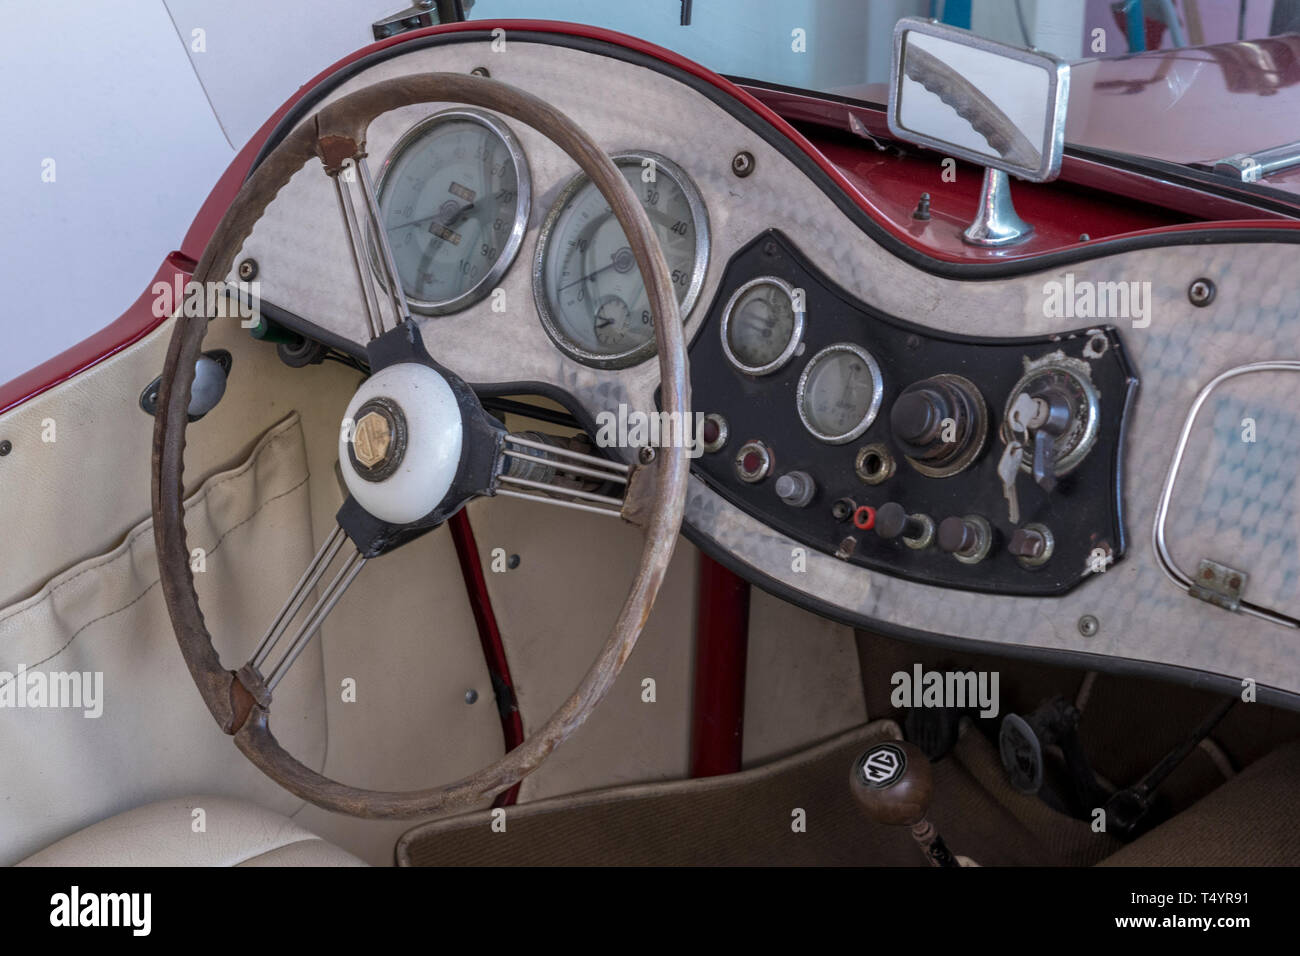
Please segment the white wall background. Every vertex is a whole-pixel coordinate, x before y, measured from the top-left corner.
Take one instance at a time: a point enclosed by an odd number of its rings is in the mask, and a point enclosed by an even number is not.
[[[6,148],[0,151],[0,278],[5,292],[0,310],[0,382],[5,382],[69,348],[116,319],[145,290],[161,261],[179,244],[202,203],[248,136],[306,80],[341,56],[371,41],[370,22],[403,7],[401,0],[182,0],[172,3],[176,22],[163,0],[62,0],[55,2],[0,0],[0,114],[6,126]],[[206,28],[206,52],[190,52],[194,26]],[[48,161],[53,159],[53,181],[48,183]]]

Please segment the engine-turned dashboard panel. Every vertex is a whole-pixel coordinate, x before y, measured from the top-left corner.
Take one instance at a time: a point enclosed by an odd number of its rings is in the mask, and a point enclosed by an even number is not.
[[[852,563],[927,584],[1009,594],[1061,594],[1123,557],[1125,545],[1120,489],[1122,435],[1137,382],[1116,329],[1104,326],[1030,338],[980,338],[945,334],[891,317],[859,301],[830,281],[782,233],[769,230],[734,255],[691,351],[693,408],[704,415],[702,451],[693,472],[723,496],[792,539]]]

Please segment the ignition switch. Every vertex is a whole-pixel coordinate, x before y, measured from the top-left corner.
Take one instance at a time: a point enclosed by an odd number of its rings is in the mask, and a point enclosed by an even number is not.
[[[1076,468],[1091,450],[1096,441],[1100,420],[1100,398],[1088,363],[1057,350],[1036,360],[1025,359],[1025,372],[1009,394],[1000,433],[1004,446],[997,469],[1008,504],[1010,522],[1014,525],[1020,520],[1016,481],[1019,471],[1029,472],[1040,487],[1049,494],[1055,489],[1058,479]]]

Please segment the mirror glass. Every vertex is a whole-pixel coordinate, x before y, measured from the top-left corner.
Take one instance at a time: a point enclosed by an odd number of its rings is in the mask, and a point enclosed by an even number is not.
[[[917,27],[902,21],[897,32],[895,73],[891,87],[890,128],[901,138],[946,150],[951,154],[1037,181],[1051,178],[1058,172],[1064,128],[1065,84],[1069,67],[1050,55],[1008,47],[953,28],[923,22]]]

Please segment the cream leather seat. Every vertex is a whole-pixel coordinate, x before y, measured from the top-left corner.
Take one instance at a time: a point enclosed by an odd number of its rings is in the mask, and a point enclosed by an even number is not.
[[[214,796],[195,796],[161,801],[118,814],[70,835],[17,864],[29,866],[366,866],[362,860],[322,839],[283,816],[243,800]],[[200,818],[204,829],[195,832]]]

